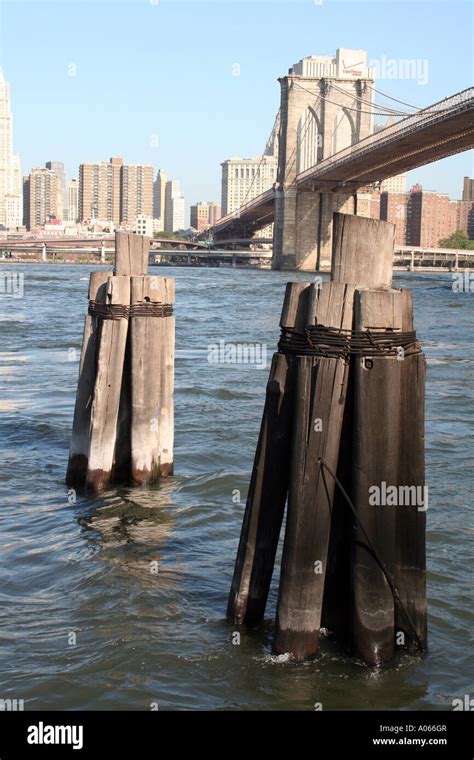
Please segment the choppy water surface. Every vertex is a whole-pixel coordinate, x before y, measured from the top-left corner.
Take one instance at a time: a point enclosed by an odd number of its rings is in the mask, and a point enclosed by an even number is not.
[[[0,437],[2,449],[0,468],[1,547],[0,554],[0,626],[1,698],[24,698],[26,709],[148,709],[153,701],[163,709],[310,709],[320,701],[324,709],[429,708],[451,709],[451,699],[467,694],[472,686],[472,508],[474,444],[473,316],[474,294],[452,292],[450,274],[395,275],[395,286],[414,287],[416,326],[428,358],[426,448],[430,504],[428,515],[429,653],[424,657],[401,655],[390,665],[374,671],[341,655],[331,641],[324,641],[318,658],[302,665],[269,654],[276,594],[273,588],[263,628],[242,635],[241,646],[233,646],[225,610],[262,409],[268,371],[245,365],[212,365],[207,362],[207,346],[220,341],[268,342],[269,357],[278,339],[278,322],[286,280],[306,277],[266,271],[182,268],[153,271],[177,277],[176,475],[153,488],[112,490],[101,498],[80,498],[71,506],[64,482],[78,368],[70,348],[80,349],[89,268],[81,266],[14,266],[24,277],[24,299],[0,297]],[[242,504],[233,503],[233,489],[241,490]],[[159,574],[150,573],[150,562],[159,561]]]

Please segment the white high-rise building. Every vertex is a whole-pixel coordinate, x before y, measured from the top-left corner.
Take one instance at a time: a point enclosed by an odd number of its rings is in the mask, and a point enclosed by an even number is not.
[[[22,213],[22,194],[21,171],[19,157],[13,155],[13,122],[10,103],[10,88],[4,77],[3,73],[0,69],[0,224],[9,227],[15,227],[20,226]]]
[[[23,225],[23,185],[22,180],[20,159],[18,155],[13,155],[11,171],[10,193],[5,196],[5,226],[9,229],[16,229]]]
[[[165,211],[164,230],[167,232],[174,232],[185,228],[185,207],[184,198],[181,192],[179,180],[171,180],[166,183],[165,196]]]
[[[237,157],[229,159],[222,163],[222,193],[221,198],[222,214],[227,215],[272,187],[276,181],[277,173],[278,158],[273,155],[263,155],[265,156],[245,159]]]
[[[69,182],[68,187],[68,205],[67,220],[72,223],[76,223],[79,218],[79,180],[74,178]]]
[[[155,226],[160,228],[161,232],[164,230],[165,208],[165,198],[166,184],[168,180],[166,173],[161,168],[157,173],[153,186],[153,217],[156,221]]]

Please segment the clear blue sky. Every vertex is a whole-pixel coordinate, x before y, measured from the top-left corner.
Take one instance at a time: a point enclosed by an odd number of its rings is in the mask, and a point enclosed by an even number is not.
[[[6,78],[11,84],[14,119],[14,149],[21,154],[23,174],[48,160],[64,160],[68,176],[77,176],[80,161],[108,160],[111,155],[122,155],[127,162],[150,162],[165,169],[169,176],[180,179],[187,202],[220,199],[220,162],[234,155],[249,156],[261,154],[280,102],[277,78],[304,55],[333,54],[337,47],[367,49],[370,59],[415,59],[428,64],[428,83],[404,79],[379,80],[379,88],[422,107],[473,84],[472,3],[435,0],[353,2],[301,0],[191,0],[80,1],[32,2],[2,0],[0,4],[1,22],[1,60]],[[408,182],[420,181],[425,188],[460,196],[463,175],[473,175],[472,151],[412,172]],[[240,76],[233,76],[234,64],[240,64]]]

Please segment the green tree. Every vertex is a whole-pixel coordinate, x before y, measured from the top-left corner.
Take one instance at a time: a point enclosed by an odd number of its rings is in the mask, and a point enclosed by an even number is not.
[[[450,237],[443,239],[439,241],[439,246],[444,248],[463,249],[474,249],[474,240],[470,240],[467,235],[464,231],[457,229]]]

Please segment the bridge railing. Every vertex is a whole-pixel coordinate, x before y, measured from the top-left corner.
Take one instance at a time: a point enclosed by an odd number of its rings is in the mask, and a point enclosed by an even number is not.
[[[402,135],[416,130],[414,128],[424,126],[430,122],[436,122],[440,120],[440,115],[453,114],[473,106],[474,88],[471,87],[436,103],[416,113],[409,116],[377,133],[371,135],[327,158],[299,174],[296,179],[296,183],[300,184],[310,180],[318,173],[330,167],[335,167],[355,154],[363,155],[371,150],[374,144],[382,146],[391,142]]]

